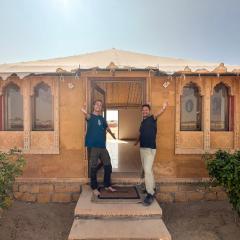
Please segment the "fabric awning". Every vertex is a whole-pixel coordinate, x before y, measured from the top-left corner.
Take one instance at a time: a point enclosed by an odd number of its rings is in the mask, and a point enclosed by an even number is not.
[[[77,69],[90,69],[94,68],[107,69],[111,68],[122,69],[157,69],[160,71],[170,74],[177,72],[194,72],[198,73],[217,72],[229,72],[240,73],[240,66],[233,66],[216,63],[182,59],[156,56],[115,49],[111,49],[102,51],[66,57],[51,59],[7,64],[0,65],[0,77],[4,80],[8,78],[11,74],[16,73],[21,78],[33,73],[35,74],[46,73],[56,73],[59,69],[63,71],[73,72]]]

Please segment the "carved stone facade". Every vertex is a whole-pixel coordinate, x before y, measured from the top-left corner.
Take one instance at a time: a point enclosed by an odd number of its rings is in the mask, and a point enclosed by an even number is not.
[[[14,146],[21,148],[25,154],[27,164],[23,174],[24,178],[81,178],[88,179],[88,161],[84,142],[86,126],[84,115],[80,111],[81,107],[90,102],[90,79],[134,80],[144,79],[145,101],[151,104],[153,114],[158,112],[167,99],[168,106],[165,112],[158,118],[157,151],[154,167],[155,179],[170,178],[183,178],[190,179],[208,177],[205,165],[201,158],[201,153],[212,152],[219,148],[226,149],[231,151],[240,148],[239,121],[239,77],[232,74],[203,73],[199,75],[194,72],[187,72],[170,76],[158,74],[153,71],[120,71],[116,69],[114,77],[109,70],[104,71],[96,69],[87,71],[82,71],[79,75],[59,73],[52,75],[33,75],[22,78],[15,76],[10,76],[6,80],[0,79],[0,93],[3,94],[6,86],[12,82],[19,86],[23,99],[23,113],[24,127],[23,131],[0,131],[0,150],[5,151]],[[233,131],[210,131],[210,102],[214,87],[222,81],[229,89],[229,94],[234,97],[234,126]],[[32,131],[31,97],[34,93],[34,88],[42,82],[50,86],[53,97],[54,131]],[[183,92],[183,87],[190,82],[196,83],[202,99],[202,126],[201,131],[180,131],[181,96]]]
[[[5,87],[12,83],[16,84],[20,89],[20,91],[23,97],[23,107],[24,131],[0,131],[0,151],[6,151],[14,146],[22,149],[23,153],[34,154],[59,154],[59,81],[58,77],[31,76],[21,79],[16,76],[10,76],[6,81],[0,81],[0,95],[3,95]],[[34,88],[41,82],[45,83],[51,88],[51,92],[54,100],[52,108],[54,112],[54,131],[32,131],[32,123],[31,102],[31,98],[34,94]]]
[[[233,151],[239,148],[239,118],[237,108],[238,110],[238,82],[236,77],[222,76],[189,76],[186,74],[176,78],[176,123],[175,150],[175,154],[202,154],[206,152],[213,153],[218,149],[225,149],[231,151]],[[234,127],[232,131],[210,131],[210,111],[211,97],[213,94],[214,87],[219,83],[223,83],[228,89],[229,95],[234,97]],[[202,97],[202,127],[201,131],[180,131],[180,121],[181,103],[180,101],[183,89],[188,83],[193,83],[197,85],[199,92]]]

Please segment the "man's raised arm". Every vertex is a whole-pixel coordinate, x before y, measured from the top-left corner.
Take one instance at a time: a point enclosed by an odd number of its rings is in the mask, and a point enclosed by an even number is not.
[[[89,120],[90,119],[90,115],[91,114],[87,113],[86,109],[82,108],[81,109],[82,112],[85,116],[86,120]]]
[[[163,104],[163,106],[159,112],[155,114],[154,115],[154,119],[156,120],[165,110],[168,105],[168,103],[166,100]]]
[[[110,133],[109,134],[113,137],[111,138],[116,139],[114,132],[113,134],[110,128],[108,126],[106,130],[108,130],[106,131]]]

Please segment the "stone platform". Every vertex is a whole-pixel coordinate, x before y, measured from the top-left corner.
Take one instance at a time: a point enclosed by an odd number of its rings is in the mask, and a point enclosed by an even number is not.
[[[129,239],[148,239],[171,240],[171,236],[168,231],[162,219],[162,210],[156,200],[148,207],[143,206],[141,203],[93,203],[91,200],[92,196],[92,192],[88,186],[84,186],[81,194],[76,206],[74,215],[74,220],[68,240],[97,239],[120,239],[124,240]]]

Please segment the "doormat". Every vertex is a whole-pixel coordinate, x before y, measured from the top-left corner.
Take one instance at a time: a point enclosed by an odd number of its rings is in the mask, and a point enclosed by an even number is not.
[[[114,188],[118,191],[114,192],[108,191],[103,187],[98,188],[100,192],[100,196],[96,196],[93,194],[92,200],[93,202],[104,203],[128,203],[137,203],[142,202],[142,195],[139,190],[138,187],[134,186],[114,186]]]

